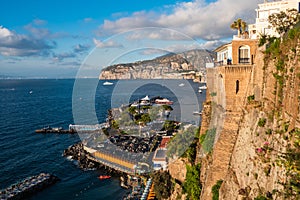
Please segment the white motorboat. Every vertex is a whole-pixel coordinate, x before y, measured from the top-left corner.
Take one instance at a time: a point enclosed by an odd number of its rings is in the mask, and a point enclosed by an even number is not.
[[[107,81],[102,84],[104,85],[114,85],[112,84],[114,83],[110,82]]]

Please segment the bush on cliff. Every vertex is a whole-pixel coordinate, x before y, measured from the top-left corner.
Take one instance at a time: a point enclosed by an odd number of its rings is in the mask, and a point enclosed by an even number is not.
[[[171,176],[168,171],[165,171],[161,172],[156,172],[152,174],[154,189],[155,194],[157,199],[166,199],[172,194],[174,186],[172,177]]]
[[[187,193],[187,199],[196,200],[200,199],[201,192],[202,188],[202,186],[200,182],[200,172],[201,164],[199,163],[200,164],[189,166],[191,165],[186,165],[187,172],[186,173],[186,179],[183,185],[183,189],[184,193]]]
[[[210,153],[212,151],[214,143],[216,132],[216,128],[212,128],[214,129],[207,130],[205,138],[202,143],[202,147],[205,153]]]
[[[212,200],[219,200],[219,190],[221,186],[221,185],[223,182],[223,180],[218,180],[216,184],[212,187],[212,191],[213,197],[212,195]]]

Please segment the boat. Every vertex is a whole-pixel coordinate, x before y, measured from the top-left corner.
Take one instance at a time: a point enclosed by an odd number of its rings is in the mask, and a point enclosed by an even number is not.
[[[108,175],[100,175],[98,178],[101,180],[110,179],[112,177]]]
[[[200,89],[197,91],[200,93],[202,93],[202,90]]]
[[[106,86],[107,85],[114,85],[112,84],[114,83],[110,82],[107,81],[102,84],[104,85]]]
[[[179,86],[182,87],[186,84],[183,83],[180,83]]]
[[[173,101],[171,101],[165,98],[161,99],[156,99],[155,102],[156,104],[171,105],[173,104]]]
[[[207,88],[207,86],[205,85],[201,86],[200,85],[199,89],[204,90],[208,89]]]
[[[202,112],[198,111],[194,111],[193,114],[196,115],[202,115]]]

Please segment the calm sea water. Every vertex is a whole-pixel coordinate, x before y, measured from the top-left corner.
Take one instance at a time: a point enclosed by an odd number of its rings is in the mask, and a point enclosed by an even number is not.
[[[0,80],[0,178],[0,188],[4,188],[26,177],[34,175],[42,172],[47,172],[57,175],[61,181],[50,187],[34,195],[31,199],[111,199],[109,200],[120,199],[128,190],[122,189],[119,185],[119,178],[117,177],[107,180],[101,181],[97,178],[104,171],[83,171],[78,168],[74,162],[68,160],[62,156],[63,150],[69,146],[80,141],[79,135],[36,134],[34,130],[45,126],[60,127],[68,128],[68,125],[73,123],[72,106],[72,95],[74,80],[69,79],[67,80]],[[99,122],[105,122],[106,112],[110,107],[110,99],[114,86],[103,86],[101,81],[97,90],[95,106]],[[165,88],[160,86],[146,85],[134,92],[131,99],[138,99],[146,95],[167,97],[176,102],[177,99],[172,92]],[[203,101],[205,96],[205,92],[200,95],[197,91],[199,85],[192,83],[195,92],[200,99],[199,104]]]

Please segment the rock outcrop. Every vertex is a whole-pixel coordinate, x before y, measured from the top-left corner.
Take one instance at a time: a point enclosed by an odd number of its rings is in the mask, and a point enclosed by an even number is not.
[[[205,50],[192,50],[181,53],[175,54],[170,54],[156,58],[152,60],[141,61],[133,63],[120,64],[109,66],[103,69],[98,79],[183,79],[181,78],[190,79],[196,79],[200,81],[205,75],[205,63],[212,62],[213,58],[215,57],[215,53]]]

